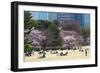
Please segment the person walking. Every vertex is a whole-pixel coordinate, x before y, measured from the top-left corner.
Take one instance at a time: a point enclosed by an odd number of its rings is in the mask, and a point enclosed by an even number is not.
[[[85,49],[85,56],[87,56],[87,49]]]

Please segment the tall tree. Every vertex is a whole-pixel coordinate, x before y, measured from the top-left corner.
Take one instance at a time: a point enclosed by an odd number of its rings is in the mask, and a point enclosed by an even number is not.
[[[35,22],[36,21],[32,20],[32,16],[30,12],[28,11],[24,11],[24,52],[30,52],[32,50],[32,46],[31,45],[29,41],[28,43],[28,36],[31,30],[35,23]]]
[[[28,11],[24,11],[24,29],[27,29],[29,27],[31,18],[32,18],[31,13]]]
[[[90,27],[82,27],[81,30],[81,35],[85,38],[90,37]]]
[[[52,22],[49,26],[46,32],[46,36],[47,42],[46,44],[48,44],[46,45],[51,47],[52,46],[53,47],[60,46],[60,42],[59,33],[58,25],[56,25],[56,24]]]

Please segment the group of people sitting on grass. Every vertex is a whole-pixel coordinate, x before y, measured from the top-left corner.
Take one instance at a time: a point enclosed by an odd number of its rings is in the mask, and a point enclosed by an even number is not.
[[[56,54],[58,56],[67,56],[69,52],[67,50],[66,52],[62,51],[59,52],[58,50],[51,50],[50,53],[52,54]],[[45,58],[46,56],[46,51],[45,51],[41,49],[38,53],[39,54],[39,58]],[[79,52],[84,52],[86,57],[88,55],[88,51],[89,49],[88,48],[84,50],[83,49],[79,49]],[[27,52],[26,51],[25,56],[30,56],[35,53],[33,52]]]
[[[68,54],[68,52],[61,52],[55,51],[51,51],[51,54],[56,54],[60,56],[67,56]],[[45,58],[46,56],[46,52],[42,50],[40,50],[38,54],[39,54],[39,58]]]
[[[68,51],[66,52],[62,52],[64,51],[59,52],[56,50],[51,50],[51,52],[49,53],[54,54],[61,56],[67,56],[69,52]],[[39,58],[45,58],[46,56],[46,52],[42,50],[40,50],[38,54],[39,54]],[[84,52],[86,57],[88,54],[88,48],[84,50],[79,50],[79,52]]]
[[[51,51],[51,54],[56,54],[60,56],[67,56],[68,52],[58,52],[57,50],[55,51]]]

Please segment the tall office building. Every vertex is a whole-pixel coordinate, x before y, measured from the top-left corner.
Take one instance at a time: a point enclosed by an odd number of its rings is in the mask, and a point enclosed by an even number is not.
[[[65,20],[69,21],[67,20],[72,21],[78,21],[79,22],[81,26],[89,26],[90,24],[90,15],[89,14],[85,14],[73,13],[57,13],[57,20],[61,22],[65,21]]]
[[[88,14],[81,14],[77,13],[76,15],[75,13],[75,20],[79,20],[80,24],[80,25],[85,27],[86,26],[90,26],[90,15]]]
[[[37,11],[39,12],[32,12],[33,19],[38,20],[49,20],[50,21],[57,20],[57,13],[53,12],[41,12]]]
[[[84,17],[84,23],[85,25],[83,26],[87,26],[90,27],[90,14],[85,14]]]
[[[71,21],[78,21],[79,22],[81,26],[90,26],[90,15],[89,14],[85,14],[73,13],[68,13],[54,12],[49,12],[35,11],[37,12],[32,12],[33,19],[36,20],[50,20],[48,21],[58,20],[59,22],[68,21],[68,20]]]
[[[50,21],[57,20],[57,13],[55,12],[48,12],[48,20]]]
[[[58,21],[70,20],[74,20],[75,15],[70,13],[57,13],[57,17]]]
[[[84,23],[84,14],[80,14],[78,13],[73,15],[75,15],[75,18],[74,19],[79,21],[81,26],[82,26],[86,25]]]
[[[32,12],[33,19],[36,20],[48,20],[48,14],[49,13],[45,12],[35,11],[37,12]]]

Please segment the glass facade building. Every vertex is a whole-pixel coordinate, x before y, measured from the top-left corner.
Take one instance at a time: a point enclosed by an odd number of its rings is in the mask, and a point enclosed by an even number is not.
[[[68,20],[74,20],[74,16],[76,16],[74,14],[66,13],[57,13],[57,18],[59,21]]]
[[[90,24],[90,15],[89,14],[85,14],[73,13],[58,13],[57,16],[57,20],[61,21],[68,20],[74,20],[79,21],[81,26],[89,26]]]
[[[33,19],[36,20],[48,20],[48,13],[46,12],[32,12]]]
[[[57,20],[57,13],[53,12],[32,12],[33,19],[38,20],[49,20],[50,21]]]
[[[48,20],[50,21],[57,20],[57,13],[53,12],[48,12]]]
[[[73,13],[68,13],[54,12],[47,12],[35,11],[37,12],[32,12],[33,19],[38,20],[50,20],[48,21],[58,20],[60,22],[61,21],[70,20],[74,20],[79,21],[81,26],[90,26],[90,15],[89,14],[85,14]]]

